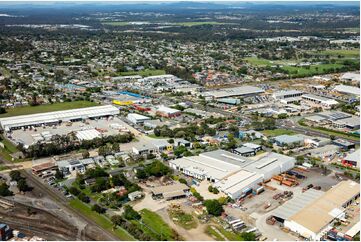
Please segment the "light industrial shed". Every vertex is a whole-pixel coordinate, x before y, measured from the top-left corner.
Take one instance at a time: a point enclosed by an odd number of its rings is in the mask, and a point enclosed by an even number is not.
[[[150,118],[146,116],[134,113],[130,113],[127,115],[127,119],[131,122],[135,124],[140,124],[144,123],[144,121],[149,120],[150,120]]]
[[[98,106],[85,108],[74,109],[62,111],[50,112],[36,114],[15,116],[11,117],[4,118],[0,118],[0,124],[2,128],[6,131],[10,131],[12,129],[18,129],[23,127],[34,126],[39,126],[45,124],[57,124],[61,122],[82,120],[90,118],[96,118],[109,116],[113,116],[119,114],[119,110],[115,107],[111,105],[106,105],[102,106]]]
[[[286,171],[294,167],[295,159],[292,157],[271,152],[250,158],[241,156],[224,150],[216,150],[209,152],[203,153],[198,156],[185,157],[169,161],[170,166],[174,169],[181,171],[183,174],[202,180],[208,180],[215,183],[215,186],[234,199],[239,198],[242,194],[250,189],[257,189],[259,183],[271,178],[272,176]]]
[[[231,97],[235,97],[240,96],[238,97],[250,96],[264,93],[264,90],[260,88],[253,86],[239,86],[241,87],[227,88],[222,89],[206,92],[205,94],[206,96],[210,96],[216,99],[223,98]]]
[[[285,172],[293,168],[296,162],[295,158],[288,156],[276,153],[270,152],[271,153],[267,153],[261,158],[256,160],[245,167],[243,168],[248,170],[249,171],[255,172],[262,175],[264,180],[267,180],[272,178],[272,176]]]
[[[287,228],[305,238],[308,240],[321,240],[322,236],[328,231],[333,228],[333,222],[337,219],[341,219],[345,217],[345,209],[360,196],[360,185],[354,181],[348,180],[346,181],[342,181],[328,191],[309,199],[307,198],[308,192],[305,197],[304,193],[299,196],[294,198],[289,202],[285,203],[281,208],[275,210],[274,214],[279,217],[284,217],[284,227]],[[294,211],[288,211],[289,203],[291,203],[295,206]],[[297,207],[299,202],[306,203],[302,208]],[[302,201],[302,199],[310,201],[306,202]]]

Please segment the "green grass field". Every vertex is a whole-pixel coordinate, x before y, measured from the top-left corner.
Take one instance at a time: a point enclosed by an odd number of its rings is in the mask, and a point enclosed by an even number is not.
[[[358,60],[352,59],[348,59],[352,57],[358,59],[358,49],[356,50],[330,50],[318,52],[317,53],[313,52],[312,53],[317,55],[321,54],[324,55],[328,54],[336,58],[335,63],[325,64],[311,65],[307,67],[303,66],[299,67],[289,65],[292,63],[298,63],[301,61],[293,60],[287,60],[282,61],[282,60],[273,61],[265,59],[254,57],[248,57],[243,59],[252,65],[262,67],[269,67],[279,65],[284,71],[288,71],[290,75],[294,77],[301,76],[308,76],[322,74],[326,73],[335,69],[340,68],[344,66],[343,61],[347,59],[354,62]],[[345,58],[337,59],[338,55],[343,55]]]
[[[287,66],[283,66],[282,69],[285,70],[289,71],[291,75],[312,75],[321,74],[326,72],[335,68],[339,68],[343,66],[344,65],[340,64],[334,63],[336,64],[326,64],[312,65],[308,68],[309,67],[303,67]]]
[[[142,220],[144,223],[146,225],[153,231],[160,235],[161,233],[163,241],[164,240],[168,240],[169,241],[173,240],[177,240],[177,236],[174,230],[167,224],[164,221],[159,215],[147,209],[144,209],[140,211],[141,217],[142,215]]]
[[[188,230],[191,229],[196,228],[198,225],[197,220],[191,215],[193,214],[185,213],[185,212],[181,210],[174,209],[172,210],[168,210],[168,212],[171,218],[173,219],[174,223],[175,223]]]
[[[77,210],[81,212],[86,216],[91,219],[99,225],[104,229],[112,233],[116,236],[121,240],[130,241],[134,241],[135,239],[126,231],[120,228],[117,228],[113,230],[113,225],[111,221],[105,216],[97,213],[91,210],[91,208],[79,200],[78,199],[74,199],[69,202],[70,206]]]
[[[275,129],[273,130],[264,130],[260,132],[264,134],[264,135],[272,137],[282,135],[291,135],[296,134],[296,133],[290,130],[284,129]]]
[[[319,52],[318,53],[319,54],[325,55],[336,56],[340,55],[346,57],[359,57],[360,55],[360,49],[340,50],[334,49],[332,50],[327,50]],[[318,54],[317,53],[313,53],[316,54]]]
[[[18,148],[16,146],[3,136],[1,134],[0,139],[1,137],[0,143],[1,141],[4,145],[4,148],[1,147],[0,150],[0,157],[8,161],[16,162],[20,162],[24,160],[22,159],[14,159],[13,161],[13,157],[10,155],[13,153],[19,152]]]
[[[113,22],[102,22],[103,25],[119,26],[126,26],[131,24],[129,22],[121,21],[115,21]]]
[[[159,75],[163,75],[166,74],[165,70],[155,70],[145,69],[147,70],[135,71],[122,72],[118,73],[122,76],[125,76],[140,75],[144,77],[151,76]]]
[[[223,241],[225,240],[224,237],[227,238],[228,241],[244,241],[244,238],[239,234],[237,234],[233,232],[225,230],[222,226],[215,226],[218,230],[223,236],[222,236],[210,226],[207,226],[206,231],[207,235],[208,234],[218,241]]]
[[[0,113],[0,118],[9,117],[14,116],[31,114],[48,112],[66,110],[80,108],[90,107],[99,105],[98,103],[87,101],[72,101],[74,102],[69,102],[57,103],[49,104],[34,106],[25,106],[6,109],[7,113],[1,114]]]

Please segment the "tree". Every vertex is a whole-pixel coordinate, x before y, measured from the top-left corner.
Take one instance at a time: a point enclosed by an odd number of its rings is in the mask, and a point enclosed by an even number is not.
[[[141,218],[140,214],[136,211],[130,206],[129,205],[125,205],[124,208],[123,217],[128,220],[139,220]]]
[[[256,240],[256,236],[255,234],[251,232],[247,233],[248,232],[243,232],[240,234],[241,236],[244,240],[245,241],[254,241]]]
[[[116,226],[120,226],[123,222],[125,222],[123,218],[119,215],[115,215],[111,217],[111,219],[112,223]]]
[[[115,152],[119,152],[120,150],[119,144],[117,143],[113,143],[112,147],[112,151]]]
[[[60,180],[64,178],[64,176],[62,172],[58,169],[57,169],[55,174],[55,178],[58,180]]]
[[[234,136],[234,137],[238,137],[239,135],[239,127],[235,125],[231,125],[230,127],[229,125],[228,132]]]
[[[4,107],[0,107],[0,114],[3,114],[7,112],[5,108]]]
[[[148,177],[145,171],[143,170],[145,169],[137,169],[136,172],[136,177],[139,179],[146,179]]]
[[[7,196],[11,196],[14,194],[9,190],[9,186],[4,182],[2,183],[0,183],[0,196],[4,196],[3,197]]]
[[[84,159],[91,157],[90,156],[90,154],[88,150],[84,150],[82,153],[83,160]]]
[[[174,155],[178,157],[182,155],[183,153],[187,151],[187,148],[186,147],[181,145],[182,146],[178,146],[174,151]]]
[[[72,187],[69,188],[69,193],[70,193],[75,196],[77,196],[82,192],[77,188],[72,186]]]
[[[183,178],[181,178],[180,177],[179,182],[187,185],[187,181]]]
[[[79,200],[80,200],[85,203],[89,203],[90,202],[90,198],[87,196],[82,192],[78,195]]]
[[[25,192],[30,190],[30,188],[27,183],[25,179],[25,178],[18,180],[17,183],[17,188],[20,190],[18,191]]]
[[[102,207],[97,204],[94,204],[91,208],[91,210],[96,212],[100,214],[101,214],[105,213],[106,209]]]
[[[216,216],[220,216],[223,212],[224,210],[222,206],[219,202],[218,200],[213,199],[211,200],[206,200],[204,203],[204,204],[206,207],[208,214],[210,214]]]
[[[20,179],[24,179],[23,178],[21,175],[20,171],[16,170],[15,171],[11,171],[10,173],[10,177],[12,181],[19,181]]]

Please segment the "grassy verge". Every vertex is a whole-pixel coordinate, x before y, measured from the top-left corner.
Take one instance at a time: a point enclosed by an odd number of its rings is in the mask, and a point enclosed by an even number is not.
[[[356,141],[359,141],[360,139],[359,135],[355,134],[350,134],[343,132],[329,129],[321,127],[311,127],[305,124],[303,119],[302,119],[298,121],[298,124],[308,129],[320,132],[332,136],[349,139]]]
[[[196,228],[198,225],[197,220],[190,214],[186,213],[183,211],[179,209],[169,209],[168,212],[173,221],[180,226],[188,230],[191,229]]]
[[[6,170],[9,169],[8,167],[4,165],[0,165],[0,171]]]
[[[0,117],[1,118],[14,116],[41,113],[56,111],[68,110],[71,109],[82,108],[96,106],[100,105],[94,102],[86,101],[72,101],[74,102],[69,102],[57,103],[49,104],[34,106],[25,106],[6,109],[7,113],[1,114]]]
[[[207,233],[218,241],[223,241],[225,240],[224,237],[229,241],[242,241],[245,239],[239,234],[237,234],[231,231],[229,231],[225,230],[222,226],[213,226],[224,236],[222,236],[210,226],[207,226],[206,230],[206,234]]]
[[[0,157],[8,161],[16,162],[20,162],[24,160],[22,159],[14,159],[13,161],[13,157],[10,155],[13,153],[19,152],[18,148],[16,146],[3,136],[1,134],[0,138],[0,142],[2,142],[4,146],[4,148],[0,148]]]
[[[209,225],[208,227],[207,225],[205,232],[217,241],[224,241],[224,238]]]
[[[276,129],[272,130],[265,130],[261,131],[264,135],[274,137],[272,136],[287,135],[291,135],[296,134],[295,132],[290,130],[284,129]]]
[[[126,241],[131,241],[135,240],[129,233],[124,230],[120,228],[117,228],[113,230],[113,225],[111,221],[105,216],[97,213],[91,210],[91,208],[79,200],[78,199],[74,199],[69,202],[70,206],[84,214],[86,216],[91,219],[104,229],[110,232],[116,236],[121,240]]]
[[[165,139],[166,137],[157,136],[154,134],[149,134],[148,137],[155,139]]]
[[[147,209],[144,209],[140,211],[142,218],[143,223],[146,225],[147,229],[152,231],[156,233],[160,236],[162,240],[166,240],[170,241],[173,240],[177,240],[179,239],[177,233],[166,223],[163,220],[159,215]]]

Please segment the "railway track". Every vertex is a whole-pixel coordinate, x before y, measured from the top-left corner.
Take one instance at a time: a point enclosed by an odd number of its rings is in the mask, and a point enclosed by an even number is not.
[[[54,229],[54,231],[50,231],[48,230],[44,231],[44,229],[34,226],[33,225],[34,223],[29,221],[25,224],[24,221],[16,221],[13,219],[7,219],[1,218],[1,221],[7,224],[12,228],[24,233],[28,232],[33,234],[37,234],[37,236],[41,237],[52,238],[58,240],[72,240],[71,236],[60,236],[58,235],[63,234],[62,231],[58,231]]]
[[[25,170],[19,170],[22,175],[30,182],[45,194],[54,200],[59,206],[59,207],[65,211],[67,211],[71,214],[73,214],[80,218],[88,224],[93,226],[97,228],[104,236],[103,240],[112,240],[116,241],[120,239],[116,237],[116,236],[109,232],[105,230],[96,223],[80,212],[73,208],[69,206],[68,201],[69,203],[69,200],[59,193],[59,194],[41,181],[36,177],[35,177],[29,172]],[[12,163],[1,158],[0,159],[0,160],[3,164],[12,165]],[[78,238],[79,240],[82,238]],[[82,234],[84,233],[79,233]]]

